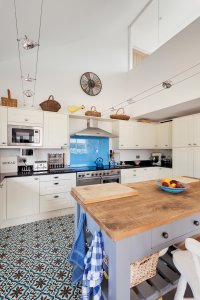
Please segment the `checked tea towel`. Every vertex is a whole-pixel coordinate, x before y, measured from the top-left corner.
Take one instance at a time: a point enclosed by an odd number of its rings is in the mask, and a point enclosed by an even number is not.
[[[87,253],[84,261],[85,265],[84,274],[83,272],[82,291],[82,299],[85,300],[90,300],[90,296],[93,296],[93,300],[102,300],[101,289],[101,283],[103,279],[103,270],[102,265],[103,267],[104,251],[104,246],[103,239],[101,231],[97,232],[95,232],[94,237],[92,241],[92,243]]]

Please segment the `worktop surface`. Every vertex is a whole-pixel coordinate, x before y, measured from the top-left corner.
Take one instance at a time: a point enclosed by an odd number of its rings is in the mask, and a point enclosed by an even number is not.
[[[189,188],[184,192],[177,194],[173,194],[162,191],[156,184],[155,180],[143,182],[133,183],[130,186],[138,191],[138,195],[118,199],[114,199],[102,202],[90,204],[83,204],[79,198],[72,191],[72,195],[75,199],[95,221],[107,234],[112,240],[116,241],[154,228],[166,224],[192,215],[196,213],[200,213],[200,181],[191,183],[189,184]],[[105,183],[105,189],[107,188]]]

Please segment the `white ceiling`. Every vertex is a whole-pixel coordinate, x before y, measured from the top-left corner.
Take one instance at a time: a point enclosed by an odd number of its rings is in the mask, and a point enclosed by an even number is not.
[[[132,47],[147,53],[152,53],[183,29],[200,16],[200,0],[154,0],[153,1],[144,12],[141,16],[134,24],[132,27],[132,38],[131,36]]]
[[[59,45],[60,46],[64,43],[70,43],[76,40],[80,40],[84,38],[91,38],[91,48],[93,38],[126,28],[147,2],[149,0],[100,0],[44,0],[42,22],[41,39],[40,43],[42,51],[45,48]],[[14,13],[14,0],[0,0],[0,39],[1,43],[0,52],[0,61],[9,59],[13,57],[17,57],[17,52],[16,33]],[[39,21],[41,0],[16,0],[17,14],[19,29],[19,36],[22,37],[26,34],[30,39],[37,40],[38,36]]]

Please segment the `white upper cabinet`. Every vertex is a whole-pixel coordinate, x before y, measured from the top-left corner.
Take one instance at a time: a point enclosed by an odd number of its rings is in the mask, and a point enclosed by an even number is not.
[[[32,110],[13,108],[8,108],[8,124],[18,124],[30,126],[38,126],[43,127],[43,111],[36,110]]]
[[[113,141],[113,148],[122,149],[151,149],[155,148],[156,133],[155,128],[155,124],[147,124],[134,121],[119,121],[113,123],[113,133],[119,136],[119,138],[114,138]]]
[[[167,122],[163,123],[160,123],[156,125],[156,147],[159,149],[171,149],[172,147],[172,122]]]
[[[197,115],[193,115],[179,118],[173,120],[173,147],[189,147],[200,146],[200,114],[195,114]]]
[[[6,146],[7,144],[7,107],[2,107],[4,106],[0,107],[0,146]]]
[[[69,131],[68,133],[69,127],[69,118],[67,114],[56,113],[52,112],[44,112],[44,147],[54,148],[58,148],[65,147],[69,146]]]
[[[194,160],[193,163],[194,172],[193,176],[196,178],[200,178],[200,149],[198,146],[197,148],[195,147],[193,151]]]

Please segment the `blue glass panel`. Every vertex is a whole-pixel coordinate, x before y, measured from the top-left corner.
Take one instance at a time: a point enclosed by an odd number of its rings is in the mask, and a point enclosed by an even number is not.
[[[101,157],[103,158],[103,164],[108,166],[109,162],[109,138],[90,137],[80,136],[75,136],[70,138],[70,165],[78,167],[79,166],[95,166],[95,162],[96,158]]]

